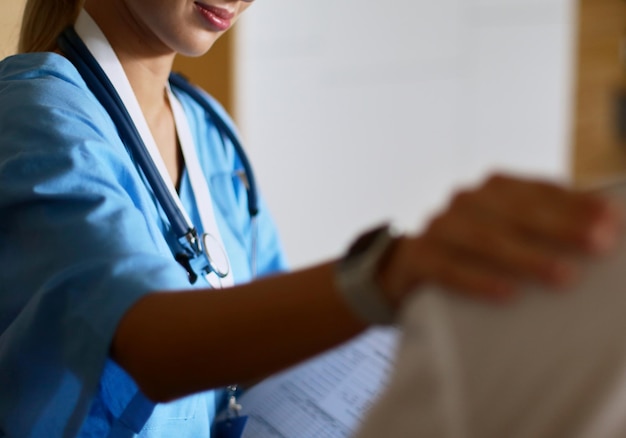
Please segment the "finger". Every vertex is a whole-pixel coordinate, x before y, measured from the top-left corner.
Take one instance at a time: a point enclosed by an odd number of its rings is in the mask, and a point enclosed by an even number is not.
[[[621,215],[615,205],[608,200],[586,193],[572,191],[551,183],[516,179],[504,176],[494,176],[474,192],[463,192],[454,198],[451,209],[466,211],[485,221],[507,223],[523,232],[526,237],[533,239],[539,239],[570,250],[574,249],[593,252],[603,251],[609,248],[615,242],[621,221]]]
[[[558,185],[542,181],[523,181],[504,177],[491,179],[486,185],[486,191],[491,194],[492,206],[497,206],[497,198],[502,199],[518,220],[521,228],[542,238],[547,237],[555,238],[557,242],[590,251],[605,250],[615,239],[617,224],[614,205],[605,199],[585,193],[569,190]]]
[[[426,233],[427,238],[435,240],[441,245],[446,246],[449,252],[454,252],[462,262],[483,264],[485,269],[492,269],[503,272],[519,281],[523,279],[537,281],[552,286],[563,286],[571,283],[575,275],[575,270],[571,262],[560,253],[535,241],[523,237],[516,230],[499,223],[486,223],[471,216],[465,217],[460,214],[442,216],[432,222]]]

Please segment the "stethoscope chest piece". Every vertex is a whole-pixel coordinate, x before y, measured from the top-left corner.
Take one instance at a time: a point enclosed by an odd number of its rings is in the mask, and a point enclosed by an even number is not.
[[[214,235],[207,233],[203,233],[201,237],[202,248],[209,264],[209,270],[215,274],[218,278],[224,278],[228,276],[230,272],[230,265],[228,257],[224,248]]]

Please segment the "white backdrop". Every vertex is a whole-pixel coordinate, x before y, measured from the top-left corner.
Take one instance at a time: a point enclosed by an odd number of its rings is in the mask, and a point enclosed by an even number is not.
[[[290,261],[295,268],[339,253],[358,231],[387,218],[406,228],[420,227],[459,184],[473,183],[495,168],[563,179],[567,178],[575,12],[572,0],[399,0],[384,2],[377,0],[327,0],[305,1],[263,0],[255,3],[241,20],[238,30],[237,116],[262,189],[279,226]]]

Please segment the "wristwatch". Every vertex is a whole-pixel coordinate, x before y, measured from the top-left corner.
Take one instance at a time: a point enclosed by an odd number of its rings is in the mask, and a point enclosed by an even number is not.
[[[339,291],[352,311],[364,321],[370,324],[393,324],[395,317],[395,311],[391,305],[386,299],[376,280],[376,276],[381,265],[391,251],[399,236],[389,224],[384,224],[364,233],[353,242],[346,253],[336,264],[336,283]]]

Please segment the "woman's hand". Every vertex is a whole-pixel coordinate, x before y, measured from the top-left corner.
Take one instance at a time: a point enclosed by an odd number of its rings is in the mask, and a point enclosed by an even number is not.
[[[605,253],[616,243],[621,225],[622,213],[617,203],[592,194],[569,190],[551,183],[497,175],[491,177],[475,189],[458,192],[444,211],[434,218],[421,234],[400,239],[389,259],[379,273],[380,285],[394,305],[398,306],[405,296],[422,284],[434,284],[476,296],[499,300],[512,298],[521,284],[528,282],[537,282],[556,288],[568,285],[576,276],[578,255]]]

